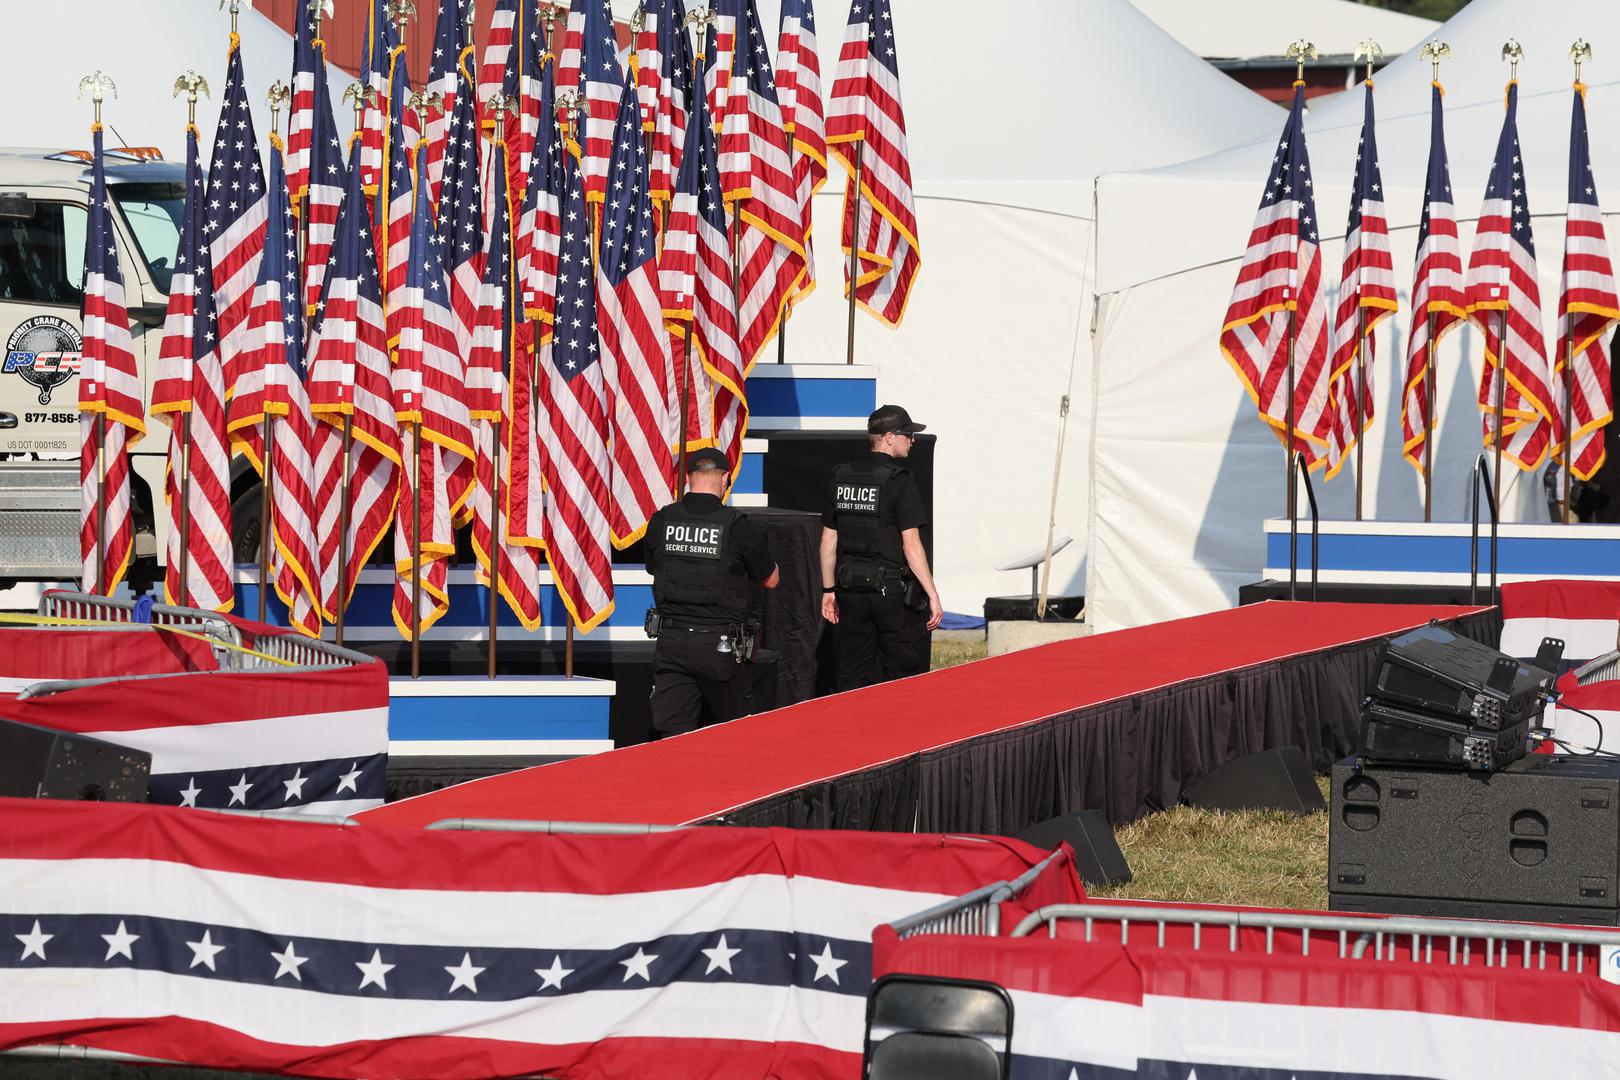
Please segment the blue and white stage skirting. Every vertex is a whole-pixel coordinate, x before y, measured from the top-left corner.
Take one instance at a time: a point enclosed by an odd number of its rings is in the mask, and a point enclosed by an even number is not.
[[[877,406],[876,394],[878,369],[873,365],[819,364],[776,364],[766,361],[757,364],[746,380],[750,414],[749,430],[763,434],[775,431],[865,431],[866,418]]]

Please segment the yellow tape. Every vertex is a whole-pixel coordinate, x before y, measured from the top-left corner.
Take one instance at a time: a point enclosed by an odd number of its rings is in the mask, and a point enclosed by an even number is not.
[[[215,647],[251,656],[286,667],[298,667],[298,663],[237,644],[225,641],[197,632],[167,625],[43,616],[18,613],[0,613],[0,624],[39,626],[111,627],[146,627],[150,629],[198,640]]]

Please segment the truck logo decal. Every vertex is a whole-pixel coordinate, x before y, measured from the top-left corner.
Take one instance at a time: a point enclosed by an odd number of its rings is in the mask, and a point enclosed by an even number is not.
[[[82,341],[80,331],[70,323],[56,316],[42,315],[29,318],[18,325],[9,338],[0,374],[15,374],[36,388],[40,405],[49,405],[54,389],[80,372]]]

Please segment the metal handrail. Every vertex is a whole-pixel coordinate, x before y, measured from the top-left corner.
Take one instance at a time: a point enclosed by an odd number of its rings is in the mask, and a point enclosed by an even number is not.
[[[1470,604],[1477,604],[1478,558],[1480,492],[1482,486],[1490,512],[1490,586],[1492,603],[1499,602],[1497,583],[1498,567],[1498,539],[1499,511],[1497,506],[1486,453],[1480,453],[1473,467],[1470,567]]]
[[[1573,673],[1576,684],[1582,686],[1603,682],[1620,680],[1620,648],[1586,662],[1574,669]]]
[[[462,818],[446,818],[428,824],[425,829],[448,831],[499,831],[581,835],[641,835],[679,831],[686,826],[654,824],[605,822],[577,822],[542,820],[521,820]]]
[[[1000,932],[1000,904],[1016,897],[1031,885],[1061,852],[1055,851],[1014,879],[995,882],[889,924],[901,938],[922,934],[967,934],[983,936],[998,936]]]
[[[40,617],[92,620],[115,623],[134,623],[135,601],[100,596],[67,590],[49,590],[42,595],[38,608]],[[243,643],[240,632],[227,618],[213,611],[163,604],[153,604],[150,608],[150,624],[199,631],[216,640],[239,646]]]
[[[1303,455],[1295,454],[1294,459],[1298,471],[1303,480],[1311,514],[1311,602],[1317,601],[1319,590],[1319,509],[1309,471],[1309,467]],[[1297,600],[1297,515],[1290,518],[1290,601]]]
[[[1556,946],[1560,970],[1569,971],[1572,955],[1576,972],[1585,971],[1585,947],[1620,946],[1620,929],[1595,929],[1454,919],[1293,913],[1087,903],[1048,905],[1029,914],[1012,930],[1011,937],[1025,937],[1044,924],[1055,938],[1058,919],[1079,919],[1085,922],[1085,940],[1092,941],[1097,921],[1120,923],[1122,943],[1128,943],[1132,921],[1157,927],[1156,944],[1163,947],[1168,925],[1192,926],[1194,949],[1201,949],[1204,927],[1226,928],[1229,951],[1239,951],[1241,929],[1265,930],[1267,955],[1274,951],[1276,930],[1300,930],[1301,955],[1309,956],[1312,932],[1338,936],[1339,958],[1360,960],[1370,944],[1376,960],[1395,960],[1402,942],[1409,939],[1411,960],[1433,962],[1435,939],[1444,939],[1450,964],[1470,963],[1474,941],[1484,941],[1485,966],[1507,966],[1511,943],[1522,944],[1523,967],[1530,968],[1534,946],[1537,968],[1546,969],[1548,946]]]

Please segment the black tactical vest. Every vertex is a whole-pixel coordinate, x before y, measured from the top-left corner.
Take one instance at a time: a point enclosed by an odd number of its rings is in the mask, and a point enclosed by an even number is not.
[[[689,609],[701,608],[706,616],[718,611],[727,621],[741,621],[748,615],[752,596],[746,567],[729,540],[734,525],[741,515],[734,508],[724,507],[717,513],[696,516],[678,502],[663,509],[658,518],[659,557],[654,582],[654,600],[662,615],[677,618],[697,614]]]
[[[905,563],[900,530],[893,509],[893,498],[885,498],[886,490],[905,469],[892,462],[869,463],[862,461],[843,464],[834,470],[831,485],[831,504],[837,524],[839,560],[880,564],[888,567],[903,568]]]

